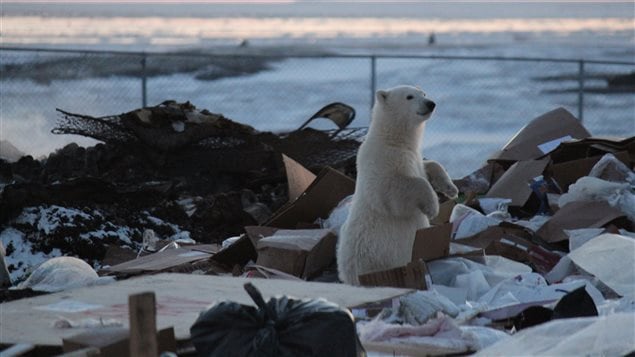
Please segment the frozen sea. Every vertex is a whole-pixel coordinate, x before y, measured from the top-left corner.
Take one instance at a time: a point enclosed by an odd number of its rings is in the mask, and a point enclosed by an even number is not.
[[[352,126],[367,126],[372,95],[370,87],[370,55],[376,55],[376,85],[378,89],[405,83],[421,86],[437,104],[438,109],[427,127],[423,150],[425,156],[445,164],[453,177],[460,177],[478,168],[493,151],[499,148],[530,119],[562,105],[578,117],[578,62],[526,61],[505,61],[489,59],[495,57],[519,57],[626,62],[635,63],[635,19],[633,3],[533,3],[345,2],[302,2],[269,4],[47,4],[3,3],[0,64],[23,64],[49,60],[47,52],[9,51],[6,47],[166,52],[202,50],[227,52],[245,50],[237,46],[246,39],[251,52],[263,49],[281,54],[286,58],[272,63],[271,68],[254,74],[209,81],[197,80],[193,73],[176,73],[148,78],[147,104],[154,105],[168,99],[186,101],[265,131],[292,131],[323,105],[336,101],[347,103],[358,111]],[[141,107],[140,79],[132,77],[118,77],[42,80],[1,78],[0,139],[11,141],[18,149],[35,156],[45,155],[71,141],[91,146],[95,142],[78,136],[59,136],[49,133],[57,118],[55,108],[96,116],[116,114]],[[584,95],[584,124],[595,136],[635,136],[635,93],[606,94],[599,90]],[[585,63],[586,88],[597,89],[606,86],[605,77],[635,71],[635,65],[589,63]],[[298,53],[321,54],[315,57],[288,57]],[[316,128],[331,129],[327,122],[317,122]],[[321,57],[326,53],[361,57]],[[435,33],[435,45],[428,45],[429,34]],[[398,55],[425,56],[402,58],[381,57]],[[58,58],[82,57],[87,55],[66,54]],[[475,59],[455,59],[466,55]]]

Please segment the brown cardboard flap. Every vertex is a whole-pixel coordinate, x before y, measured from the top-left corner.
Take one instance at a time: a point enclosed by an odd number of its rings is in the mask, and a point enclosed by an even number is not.
[[[355,181],[347,176],[334,169],[327,167],[321,171],[317,177],[301,196],[295,201],[280,208],[265,225],[267,226],[292,229],[297,227],[301,223],[312,223],[318,218],[326,218],[331,211],[344,198],[354,193]]]
[[[451,199],[447,200],[440,204],[439,209],[439,214],[435,218],[430,221],[430,224],[434,226],[443,224],[448,223],[453,209],[456,204],[455,200]]]
[[[560,163],[574,160],[583,159],[588,157],[599,156],[609,153],[614,153],[625,151],[630,153],[629,162],[635,162],[635,136],[628,138],[611,138],[591,137],[579,140],[570,141],[562,144],[559,147],[549,154],[553,163]]]
[[[604,156],[602,154],[597,156],[564,162],[556,164],[552,164],[550,167],[553,177],[564,192],[567,192],[570,185],[574,183],[580,178],[589,174],[594,165]],[[628,165],[629,163],[629,154],[625,150],[614,154],[617,159]]]
[[[213,255],[211,259],[217,262],[231,267],[237,264],[242,266],[251,260],[255,260],[257,257],[256,249],[249,236],[245,234],[241,236],[238,240],[226,248],[219,251],[217,254]]]
[[[315,179],[317,176],[294,160],[283,154],[282,157],[286,172],[288,184],[288,194],[290,202],[295,201],[310,185]]]
[[[489,198],[508,198],[512,200],[510,206],[522,207],[526,204],[530,197],[532,192],[529,183],[534,177],[542,175],[549,162],[548,157],[541,160],[520,161],[511,166],[505,173],[492,187],[485,196]]]
[[[405,266],[378,272],[370,273],[358,276],[362,286],[383,286],[409,288],[421,290],[427,289],[426,276],[428,272],[425,262],[422,260],[418,260],[411,262]]]
[[[592,135],[583,127],[580,121],[564,108],[557,108],[538,117],[532,120],[525,126],[517,132],[515,136],[499,151],[492,156],[490,160],[518,161],[535,159],[547,153],[540,150],[539,146],[554,140],[568,136],[575,139],[585,138]]]
[[[578,202],[572,202],[559,209],[536,233],[539,237],[548,242],[557,242],[567,240],[568,236],[565,234],[564,230],[587,228],[599,228],[616,219],[625,216],[621,211],[602,201],[580,201]]]
[[[416,232],[415,240],[413,244],[412,259],[413,261],[420,260],[428,261],[448,256],[451,237],[452,223],[447,223],[439,226],[432,226],[427,228],[421,229]]]

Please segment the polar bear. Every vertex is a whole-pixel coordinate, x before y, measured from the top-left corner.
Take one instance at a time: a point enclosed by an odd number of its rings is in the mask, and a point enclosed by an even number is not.
[[[358,275],[402,266],[410,262],[416,230],[429,226],[429,220],[437,216],[439,208],[437,191],[451,198],[456,197],[458,191],[441,165],[436,162],[423,160],[420,148],[426,120],[430,118],[436,103],[426,98],[424,91],[412,86],[400,86],[387,90],[378,90],[368,133],[357,154],[357,180],[349,215],[341,229],[337,249],[338,274],[341,281],[348,284],[359,285]]]

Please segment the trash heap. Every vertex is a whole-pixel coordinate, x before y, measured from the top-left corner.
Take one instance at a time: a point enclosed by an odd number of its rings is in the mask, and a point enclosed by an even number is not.
[[[178,355],[222,355],[235,348],[249,355],[319,354],[324,345],[342,346],[339,355],[385,354],[422,356],[455,354],[500,355],[625,355],[635,351],[635,137],[618,139],[593,137],[572,114],[561,107],[532,120],[475,172],[455,182],[461,193],[459,200],[441,202],[441,208],[431,227],[417,231],[410,264],[360,276],[361,288],[338,283],[334,253],[339,229],[346,218],[356,180],[329,164],[316,173],[290,152],[277,153],[286,175],[286,201],[257,224],[244,224],[240,233],[226,236],[222,243],[163,239],[149,229],[143,231],[136,258],[118,256],[94,274],[74,272],[90,286],[1,304],[10,321],[0,342],[6,345],[21,343],[18,325],[33,319],[34,345],[55,345],[67,352],[82,347],[105,349],[88,338],[69,337],[96,328],[89,318],[110,322],[126,331],[128,321],[125,297],[143,289],[155,291],[158,340],[165,342],[165,328],[172,327]],[[50,326],[61,321],[71,327],[62,331]],[[314,332],[312,338],[304,338],[302,329]],[[25,281],[25,287],[37,287],[38,282]],[[135,335],[125,331],[118,341]],[[341,332],[333,334],[334,325],[342,326]],[[38,306],[38,313],[29,312],[32,306]],[[79,270],[81,264],[68,263]]]

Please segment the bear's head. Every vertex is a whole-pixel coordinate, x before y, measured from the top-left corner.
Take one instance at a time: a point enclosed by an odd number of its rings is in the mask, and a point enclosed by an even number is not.
[[[413,126],[418,126],[430,117],[436,105],[433,101],[427,99],[425,93],[419,88],[412,86],[402,85],[386,90],[378,90],[376,93],[376,101],[374,111],[383,113],[381,117],[388,117],[392,120],[399,120],[404,123],[407,123]]]

